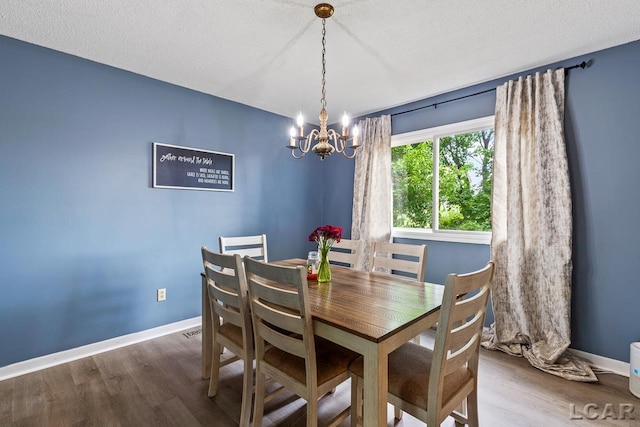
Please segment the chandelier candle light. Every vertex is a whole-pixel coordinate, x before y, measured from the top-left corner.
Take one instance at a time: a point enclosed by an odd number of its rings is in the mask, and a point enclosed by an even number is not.
[[[327,3],[320,3],[314,7],[315,15],[322,19],[322,81],[321,104],[322,108],[319,116],[320,124],[320,130],[314,129],[305,136],[303,127],[304,119],[301,113],[297,116],[297,129],[293,125],[290,130],[289,148],[293,157],[300,160],[310,149],[324,160],[326,156],[330,155],[335,151],[350,159],[354,157],[357,149],[360,145],[358,139],[359,130],[356,125],[349,134],[349,118],[345,112],[342,121],[342,131],[340,135],[333,129],[327,130],[328,115],[326,111],[326,95],[325,86],[326,64],[325,57],[326,49],[325,30],[326,19],[332,16],[334,12],[334,7]],[[316,142],[311,149],[312,140]],[[300,154],[296,155],[297,150]]]

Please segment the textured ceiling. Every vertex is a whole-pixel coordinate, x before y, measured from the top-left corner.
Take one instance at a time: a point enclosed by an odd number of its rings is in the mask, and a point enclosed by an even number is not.
[[[321,50],[321,21],[312,13],[316,1],[295,0],[1,0],[0,5],[0,34],[287,116],[295,116],[299,110],[305,111],[310,122],[320,110]],[[412,101],[601,49],[640,39],[640,0],[342,0],[333,2],[336,14],[327,20],[327,108],[331,122],[338,121],[343,109],[355,116]]]

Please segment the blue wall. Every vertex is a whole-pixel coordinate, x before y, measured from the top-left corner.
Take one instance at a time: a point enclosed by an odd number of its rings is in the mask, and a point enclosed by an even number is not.
[[[200,315],[200,246],[205,245],[218,250],[218,235],[267,233],[270,258],[306,257],[309,246],[305,238],[321,221],[321,199],[317,197],[322,165],[314,156],[294,162],[284,147],[290,119],[5,37],[0,37],[0,290],[0,366],[159,326]],[[236,155],[236,187],[234,193],[159,189],[151,188],[151,158],[153,141],[227,152]],[[168,301],[156,303],[156,288],[167,288]]]
[[[202,244],[217,249],[217,236],[267,232],[270,258],[304,257],[311,247],[305,236],[319,224],[330,223],[343,226],[349,235],[354,161],[333,156],[321,163],[313,156],[295,162],[282,147],[290,122],[287,118],[0,36],[0,198],[0,366],[200,315],[199,249]],[[640,340],[637,302],[640,298],[640,287],[633,267],[640,257],[637,214],[640,210],[640,193],[634,187],[640,180],[640,84],[636,77],[640,64],[640,41],[551,65],[572,65],[584,59],[594,61],[589,69],[572,71],[567,80],[566,129],[574,212],[573,348],[628,362],[630,342]],[[236,153],[236,191],[232,193],[151,189],[151,145],[154,141]],[[393,118],[393,134],[494,114],[494,92]],[[428,242],[427,280],[441,284],[448,272],[471,270],[483,265],[490,257],[487,245]],[[392,113],[498,86],[505,78],[382,112]],[[168,301],[155,303],[156,288],[167,287]]]
[[[623,361],[629,361],[629,343],[640,340],[640,321],[638,303],[640,299],[640,284],[634,265],[640,258],[640,229],[638,218],[640,210],[640,192],[636,189],[640,178],[640,81],[637,76],[640,68],[640,41],[631,43],[518,74],[523,75],[560,66],[571,66],[584,60],[591,61],[588,69],[571,71],[566,81],[566,107],[565,128],[572,189],[574,225],[574,267],[572,301],[572,348]],[[392,133],[397,134],[492,115],[495,108],[495,91],[485,94],[402,115],[392,116]],[[432,241],[414,242],[428,244],[426,281],[443,283],[447,273],[470,271],[484,265],[490,257],[489,245],[458,244]],[[323,206],[326,219],[350,223],[352,189],[339,192],[335,190],[353,180],[353,163],[343,162],[327,163],[323,171],[325,189]],[[511,76],[395,108],[374,113],[369,116],[396,113],[493,88],[516,76]]]

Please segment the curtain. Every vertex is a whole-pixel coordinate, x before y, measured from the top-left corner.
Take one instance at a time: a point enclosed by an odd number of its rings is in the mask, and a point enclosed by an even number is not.
[[[355,160],[351,238],[360,241],[357,263],[354,267],[359,270],[369,271],[369,259],[372,241],[389,241],[391,236],[391,191],[391,118],[389,114],[374,118],[368,118],[359,122],[362,136],[362,145],[357,152]]]
[[[492,303],[495,321],[483,338],[483,346],[524,357],[536,368],[568,379],[582,381],[598,381],[589,365],[566,351],[570,344],[570,323],[572,260],[572,206],[564,134],[564,69],[558,69],[508,82],[497,88],[495,118],[495,139],[493,167],[491,256],[496,265],[492,293]]]

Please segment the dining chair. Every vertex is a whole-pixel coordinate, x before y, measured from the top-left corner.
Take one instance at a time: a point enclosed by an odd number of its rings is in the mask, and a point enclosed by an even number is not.
[[[360,242],[359,240],[341,239],[340,242],[335,242],[332,247],[332,249],[329,253],[329,259],[330,263],[339,263],[346,265],[350,268],[354,268],[356,264]]]
[[[247,255],[253,258],[263,260],[264,262],[268,262],[267,248],[267,241],[266,234],[259,235],[230,237],[219,237],[219,242],[220,252],[224,254],[238,254],[242,257]]]
[[[418,245],[383,242],[373,242],[370,257],[370,271],[374,272],[379,270],[391,272],[391,274],[400,273],[409,274],[414,277],[420,282],[424,281],[427,250],[427,245]]]
[[[477,389],[479,351],[482,332],[495,265],[490,261],[485,267],[477,271],[463,275],[451,274],[447,276],[434,346],[433,350],[408,342],[388,356],[388,401],[396,407],[416,417],[431,427],[440,425],[450,414],[457,425],[478,426]],[[352,426],[356,426],[362,413],[362,400],[367,398],[362,389],[363,362],[360,356],[350,366],[352,377],[352,408],[356,408],[352,417]],[[466,406],[466,415],[456,409]]]
[[[219,246],[221,254],[237,254],[243,257],[247,255],[253,258],[265,260],[263,261],[268,263],[267,246],[267,241],[265,233],[260,235],[241,236],[231,237],[219,236]],[[224,347],[221,347],[219,352],[223,352]]]
[[[358,355],[338,345],[322,339],[314,337],[305,268],[301,266],[295,267],[287,267],[264,263],[246,256],[244,261],[248,284],[251,312],[254,328],[256,359],[256,394],[254,406],[254,427],[261,427],[264,409],[265,374],[307,401],[307,427],[318,425],[318,399],[349,378],[348,366]],[[349,416],[350,408],[346,408],[331,420],[329,426],[336,426]]]
[[[254,356],[253,331],[250,314],[245,272],[242,263],[242,259],[239,254],[229,255],[216,253],[203,246],[201,250],[208,291],[212,322],[212,358],[208,397],[216,396],[220,368],[241,359],[244,365],[243,374],[243,386],[239,426],[249,426],[253,385],[253,364]],[[236,355],[221,363],[221,355],[223,346]]]
[[[409,275],[415,277],[417,281],[424,282],[427,249],[427,245],[418,245],[383,242],[373,242],[370,255],[370,272],[380,271],[392,274],[402,273],[403,276]],[[416,336],[413,340],[414,343],[420,344],[420,336]]]

